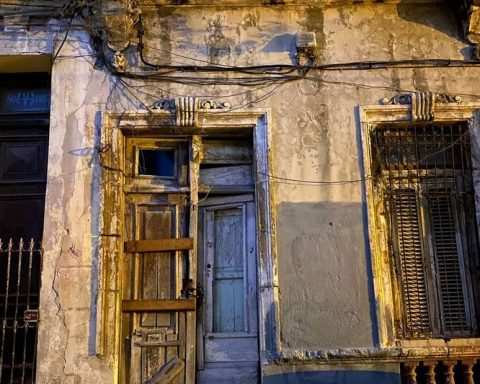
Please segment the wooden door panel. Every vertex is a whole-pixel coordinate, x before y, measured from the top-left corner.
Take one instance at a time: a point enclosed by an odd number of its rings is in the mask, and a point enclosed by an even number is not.
[[[209,248],[209,263],[214,266],[206,273],[212,274],[212,307],[213,317],[212,332],[238,332],[245,331],[244,284],[244,221],[242,208],[229,208],[231,209],[217,210],[209,213],[207,220],[214,220],[214,233],[213,246]]]
[[[214,339],[210,339],[206,338],[205,345],[205,359],[206,363],[218,363],[258,361],[258,340],[256,336],[244,337],[235,337],[235,335],[230,335],[231,337],[217,337]]]
[[[129,206],[126,220],[130,222],[126,247],[128,257],[133,258],[130,262],[130,295],[124,299],[139,300],[177,300],[181,293],[181,280],[183,264],[180,259],[186,250],[169,250],[153,252],[143,252],[141,247],[157,245],[157,249],[165,248],[168,243],[161,243],[162,239],[174,239],[186,236],[185,217],[186,213],[184,203],[186,195],[160,195],[150,196],[142,194],[127,195],[126,201]],[[164,375],[163,369],[176,358],[184,365],[185,353],[185,313],[174,311],[145,311],[132,311],[130,357],[130,383],[142,384],[155,381],[157,376]],[[179,373],[169,382],[176,383],[183,383],[183,375]],[[173,367],[167,378],[178,368]],[[179,245],[171,241],[173,249]]]
[[[179,360],[182,363],[185,357],[184,345],[185,341],[182,333],[177,332],[171,329],[157,329],[150,331],[146,331],[136,334],[132,337],[132,351],[134,351],[132,364],[135,368],[132,372],[130,383],[134,384],[157,383],[166,382],[174,384],[179,384],[183,383],[183,376],[178,373],[168,381],[164,378],[162,382],[158,377],[162,375],[162,371],[173,361]],[[179,321],[184,323],[184,317]]]
[[[258,349],[256,283],[255,207],[251,197],[230,196],[221,198],[216,197],[211,200],[217,205],[211,205],[207,200],[201,214],[203,226],[199,231],[203,238],[199,243],[204,260],[198,262],[204,269],[205,298],[200,327],[203,341],[199,364],[200,370],[197,376],[199,383],[206,383],[220,372],[226,373],[238,369],[238,380],[242,381],[246,378],[241,367],[248,363],[256,378],[256,367],[259,358]]]
[[[139,291],[138,298],[144,300],[167,299],[175,298],[175,293],[177,289],[176,274],[177,265],[176,260],[177,257],[176,252],[152,252],[150,253],[144,253],[138,256],[141,260],[141,265]],[[139,205],[136,207],[139,220],[139,240],[149,240],[175,237],[177,229],[177,225],[176,221],[177,217],[178,206],[152,205]],[[140,327],[165,326],[171,326],[174,320],[174,314],[164,313],[143,313],[141,319]]]
[[[4,140],[0,142],[0,181],[5,182],[20,182],[45,181],[46,173],[45,161],[46,161],[47,138],[43,137],[34,139],[26,137],[8,140]]]

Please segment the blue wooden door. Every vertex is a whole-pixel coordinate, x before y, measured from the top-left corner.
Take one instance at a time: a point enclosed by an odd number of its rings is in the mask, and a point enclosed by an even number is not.
[[[200,354],[203,358],[198,376],[200,383],[220,380],[235,377],[239,383],[256,383],[258,375],[258,330],[257,307],[257,278],[255,228],[255,206],[251,195],[239,197],[226,197],[219,199],[222,203],[205,207],[203,213],[203,252],[204,280],[205,296],[202,323],[202,342]]]

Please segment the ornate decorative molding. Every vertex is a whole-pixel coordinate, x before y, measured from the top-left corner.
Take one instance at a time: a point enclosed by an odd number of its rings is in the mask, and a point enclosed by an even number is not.
[[[444,104],[451,103],[460,103],[462,102],[462,98],[460,96],[456,95],[452,96],[453,95],[441,94],[436,94],[436,103],[440,103]]]
[[[171,98],[170,99],[164,98],[166,99],[160,99],[152,104],[151,109],[154,110],[164,110],[174,112],[175,110],[175,99]]]
[[[461,103],[461,96],[453,96],[445,94],[438,94],[430,92],[415,92],[407,94],[399,94],[390,99],[386,98],[382,99],[382,104],[387,105],[411,105],[412,110],[411,115],[411,120],[415,122],[428,121],[434,120],[435,116],[435,104]]]
[[[196,125],[198,114],[198,105],[199,107],[198,99],[194,97],[181,97],[175,100],[176,118],[176,126],[187,126],[191,127]]]
[[[203,109],[209,110],[222,109],[227,109],[231,108],[231,104],[228,102],[222,102],[214,100],[204,100],[200,102],[200,108]]]
[[[192,127],[197,125],[199,113],[208,111],[221,110],[227,110],[231,108],[231,103],[208,99],[202,101],[195,97],[180,97],[176,99],[170,98],[160,99],[154,103],[151,107],[152,110],[162,110],[171,112],[174,116],[173,120],[177,126],[186,127]]]

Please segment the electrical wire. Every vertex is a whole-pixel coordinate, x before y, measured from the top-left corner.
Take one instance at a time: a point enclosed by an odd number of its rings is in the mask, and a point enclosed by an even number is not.
[[[359,183],[371,178],[372,177],[366,177],[357,179],[347,180],[333,180],[329,181],[309,180],[277,176],[269,173],[265,173],[258,170],[254,172],[259,175],[264,176],[279,183],[292,183],[306,185],[337,185],[354,184]],[[217,160],[230,165],[234,165],[248,170],[252,170],[252,165],[239,165],[232,162],[227,159],[221,157],[212,152],[207,150],[204,148],[204,152],[215,158]]]
[[[55,61],[57,57],[64,45],[68,37],[69,32],[72,25],[73,20],[75,16],[75,11],[70,18],[67,28],[64,34],[64,37],[57,51],[53,56],[52,61],[53,62]]]
[[[244,103],[237,104],[230,107],[224,110],[217,111],[216,114],[229,113],[258,103],[267,99],[276,93],[280,87],[287,83],[281,83],[277,84],[274,88],[252,100],[249,100]],[[126,88],[129,94],[131,94],[138,101],[144,106],[146,107],[148,111],[153,112],[151,108],[147,106],[146,102],[140,100],[140,98],[134,93],[139,91],[133,88],[126,82],[120,77],[119,80]],[[150,96],[156,96],[154,95],[149,95]],[[145,91],[141,93],[146,93]]]
[[[49,8],[47,9],[54,8],[61,8],[64,6],[60,5],[56,5],[52,4],[53,5],[39,4],[28,4],[28,7],[43,8]],[[17,8],[26,6],[25,4],[21,4],[17,2],[0,1],[0,6],[11,6]]]
[[[261,86],[253,87],[247,91],[243,91],[234,93],[222,94],[214,94],[202,93],[201,97],[207,98],[215,100],[230,98],[234,97],[241,96],[262,90],[269,87],[271,87],[275,84],[269,84]],[[152,88],[157,89],[161,92],[166,96],[184,97],[193,96],[190,94],[183,94],[171,91],[164,88],[158,86],[155,82],[152,82],[147,85]],[[139,92],[153,98],[158,98],[159,95],[146,92],[140,89],[146,87],[146,85],[142,83],[142,84],[137,86],[132,84],[129,84]]]

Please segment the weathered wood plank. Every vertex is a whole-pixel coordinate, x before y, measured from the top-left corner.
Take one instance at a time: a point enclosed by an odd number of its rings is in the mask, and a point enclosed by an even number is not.
[[[207,334],[205,338],[205,355],[206,363],[215,362],[230,362],[228,363],[249,361],[253,362],[258,361],[258,340],[256,335],[248,337],[229,338],[215,337],[215,334]]]
[[[191,250],[193,247],[193,238],[177,238],[175,239],[168,239],[146,240],[127,241],[124,246],[125,252],[130,253],[153,252],[169,251],[182,250]]]
[[[180,346],[181,342],[182,341],[177,340],[174,340],[170,341],[165,341],[161,342],[157,341],[147,341],[135,342],[134,345],[136,347],[165,347],[176,346]]]
[[[206,369],[197,371],[197,384],[207,384],[214,383],[218,384],[225,383],[235,384],[242,383],[258,383],[258,362],[247,362],[242,364],[238,364],[234,366],[228,363],[224,364],[220,363],[212,364],[206,364]]]
[[[209,194],[227,194],[229,195],[233,193],[255,193],[255,184],[250,185],[202,185],[198,188],[200,193]]]
[[[253,158],[251,144],[248,140],[203,140],[204,151],[204,155],[202,160],[202,164],[247,164],[253,162]]]
[[[227,166],[222,166],[206,168],[200,168],[200,184],[211,185],[252,185],[253,183],[252,170],[250,165],[242,165],[238,166],[232,165]]]
[[[171,300],[122,300],[122,312],[164,312],[187,311],[195,311],[195,299],[173,299]]]
[[[240,195],[226,196],[208,196],[208,198],[198,202],[200,207],[205,207],[226,204],[231,204],[248,202],[252,202],[254,199],[252,194],[238,194]],[[199,241],[200,241],[201,237],[199,232]]]
[[[189,236],[195,240],[192,248],[189,252],[189,269],[188,274],[192,287],[197,288],[197,238],[198,216],[198,187],[199,181],[200,163],[202,152],[202,137],[196,134],[192,138],[192,148],[189,166],[190,186],[190,201],[191,205],[190,214]],[[185,350],[186,354],[185,365],[185,384],[195,384],[195,379],[196,353],[195,349],[196,345],[196,312],[189,311],[185,313],[186,321],[186,331]]]
[[[183,360],[182,362],[177,356],[173,358],[158,371],[152,378],[145,382],[145,384],[164,384],[171,383],[183,370],[185,366]]]

